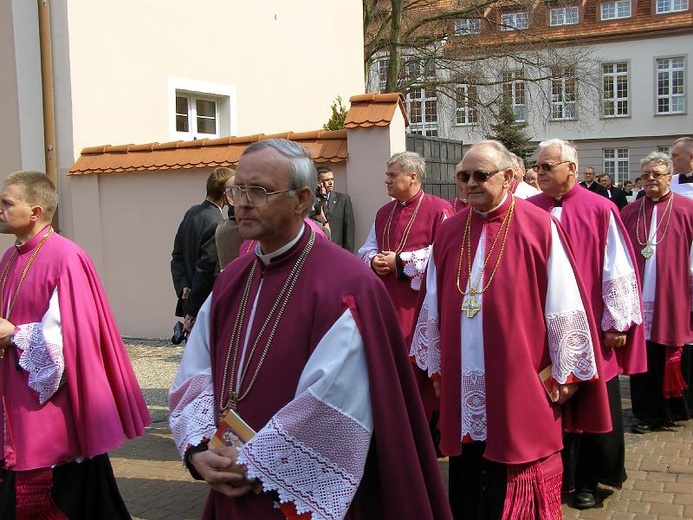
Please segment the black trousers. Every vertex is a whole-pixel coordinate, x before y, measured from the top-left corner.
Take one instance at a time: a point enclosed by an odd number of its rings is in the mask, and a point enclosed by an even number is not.
[[[59,509],[71,520],[127,520],[131,518],[120,494],[108,455],[103,454],[79,463],[74,462],[57,466],[53,470],[53,483],[52,498]],[[16,508],[15,484],[16,472],[6,469],[0,469],[0,519],[5,520],[14,520]]]
[[[606,383],[613,429],[611,432],[598,434],[593,433],[571,434],[564,434],[564,448],[562,455],[564,469],[563,478],[563,492],[569,492],[583,488],[595,488],[599,482],[619,489],[627,477],[625,467],[625,447],[623,419],[619,378],[615,377]]]

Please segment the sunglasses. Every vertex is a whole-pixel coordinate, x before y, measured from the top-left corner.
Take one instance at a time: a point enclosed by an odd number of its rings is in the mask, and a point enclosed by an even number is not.
[[[501,171],[505,171],[505,169],[498,169],[494,171],[477,170],[471,171],[463,170],[456,172],[456,176],[458,180],[462,183],[468,183],[472,177],[476,183],[482,183],[487,182],[489,178]]]
[[[569,163],[572,161],[561,161],[563,162],[555,163],[545,163],[535,164],[532,168],[535,172],[539,172],[541,170],[547,172],[553,171],[557,166],[567,163]]]

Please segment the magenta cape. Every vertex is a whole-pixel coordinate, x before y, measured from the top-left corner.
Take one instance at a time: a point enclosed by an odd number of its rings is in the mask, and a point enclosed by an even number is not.
[[[602,282],[608,230],[611,214],[623,236],[635,268],[637,260],[625,228],[615,205],[608,199],[575,184],[562,198],[562,210],[560,222],[567,234],[578,266],[578,271],[589,296],[596,323],[600,324],[604,309],[603,289]],[[628,333],[626,346],[618,349],[607,349],[603,343],[603,334],[599,334],[599,348],[595,351],[601,355],[603,372],[599,375],[607,381],[623,373],[632,374],[645,372],[647,368],[644,329],[643,324],[632,326]],[[555,199],[542,193],[527,200],[550,213],[554,206]],[[637,285],[641,286],[639,278]]]
[[[407,238],[403,251],[413,251],[425,248],[432,244],[436,236],[437,231],[444,217],[452,214],[452,209],[448,201],[421,192],[403,204],[395,200],[391,201],[380,208],[376,214],[375,223],[375,233],[379,251],[390,250],[394,251],[402,239],[405,229],[416,208],[419,198],[424,197]],[[417,306],[418,292],[411,288],[411,279],[399,279],[394,273],[382,278],[394,304],[401,329],[405,337],[405,345],[410,345],[417,316],[418,310]],[[386,224],[393,207],[395,208],[390,228],[389,242],[384,241]]]
[[[501,463],[516,464],[539,460],[562,449],[562,415],[569,411],[566,427],[580,431],[599,432],[609,431],[611,426],[605,383],[602,379],[581,384],[577,392],[563,408],[550,402],[537,374],[550,363],[544,308],[547,290],[547,265],[551,244],[551,215],[527,202],[516,198],[516,204],[502,259],[492,283],[483,295],[483,326],[487,415],[487,444],[485,458]],[[440,449],[444,454],[455,455],[461,451],[460,370],[461,364],[460,325],[462,298],[457,286],[458,263],[466,219],[471,208],[467,208],[444,222],[434,243],[433,254],[437,271],[437,286],[439,293],[441,369],[440,429],[441,433]],[[486,243],[489,247],[509,207],[511,195],[502,206],[489,215],[486,228]],[[472,244],[478,244],[483,225],[482,217],[472,212]],[[501,246],[497,246],[487,265],[494,266]],[[468,273],[461,272],[459,286],[466,287]],[[558,229],[565,245],[566,238],[559,225]],[[591,328],[594,344],[595,328],[592,319]],[[594,356],[599,371],[599,356]],[[569,250],[568,257],[575,265]]]
[[[320,340],[344,311],[344,301],[351,301],[363,340],[367,364],[374,424],[373,436],[363,478],[346,518],[397,518],[450,519],[449,508],[427,425],[392,304],[381,282],[357,257],[326,240],[316,240],[293,291],[292,300],[286,308],[273,342],[252,391],[237,407],[240,414],[257,432],[281,408],[293,399],[299,378],[308,359]],[[235,260],[232,268],[221,272],[213,291],[210,321],[210,336],[215,402],[218,406],[224,367],[234,317],[238,314],[243,287],[253,263],[260,262],[255,254],[247,254]],[[207,504],[205,518],[249,518],[258,519],[283,518],[266,494],[252,495],[234,501],[212,491]],[[257,316],[266,316],[275,299],[266,295],[278,294],[290,271],[307,241],[309,233],[305,231],[297,246],[262,269],[257,269],[250,294],[255,294],[261,278],[264,297],[258,303]],[[264,319],[255,320],[251,338],[255,337]],[[248,371],[248,382],[256,366],[252,364]],[[264,348],[265,342],[261,340],[258,349]],[[331,432],[318,432],[329,437]]]
[[[22,470],[48,467],[80,458],[88,458],[113,450],[127,439],[145,434],[144,427],[152,421],[97,274],[89,258],[77,245],[54,232],[39,251],[22,287],[9,320],[17,326],[41,321],[48,310],[49,301],[56,290],[58,294],[65,365],[64,384],[43,406],[39,405],[37,394],[28,387],[28,373],[15,367],[17,356],[9,351],[1,362],[1,390],[5,405],[7,440],[4,453],[9,469]],[[13,294],[22,271],[32,251],[44,235],[44,230],[21,248],[21,252],[9,272],[7,286]],[[5,253],[1,262],[0,271],[7,263],[14,246]]]
[[[646,260],[639,252],[643,246],[639,244],[636,232],[636,224],[640,230],[640,241],[644,241],[643,222],[638,223],[638,214],[645,203],[645,220],[649,234],[654,204],[658,204],[658,220],[662,217],[662,213],[670,196],[673,197],[671,218],[666,234],[662,235],[666,226],[664,222],[658,231],[657,240],[661,240],[656,249],[656,280],[655,297],[650,340],[663,345],[680,346],[693,341],[693,329],[691,325],[691,292],[690,251],[693,238],[693,201],[671,191],[656,203],[645,197],[639,199],[622,209],[622,218],[637,254],[638,269],[642,278]]]

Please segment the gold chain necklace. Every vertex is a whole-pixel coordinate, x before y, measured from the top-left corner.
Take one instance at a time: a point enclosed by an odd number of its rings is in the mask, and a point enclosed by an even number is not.
[[[6,285],[10,269],[18,255],[16,247],[4,268],[1,276],[0,289],[0,301],[2,305],[2,313],[4,318],[9,320],[11,314],[17,299],[18,295],[27,275],[38,253],[49,237],[54,231],[52,227],[47,232],[33,250],[23,270],[15,291],[12,297],[7,305],[5,293]],[[5,316],[5,309],[7,312]]]
[[[403,251],[410,232],[422,202],[425,194],[422,192],[414,211],[407,224],[403,232],[402,237],[396,249],[392,250],[390,241],[391,235],[391,226],[395,210],[400,203],[396,201],[389,215],[383,232],[382,239],[384,250],[389,251],[393,251],[398,254]]]
[[[254,341],[247,359],[238,379],[237,387],[233,389],[233,382],[238,376],[237,366],[238,362],[238,355],[241,348],[242,331],[248,304],[251,287],[258,260],[255,261],[247,278],[243,292],[239,311],[236,316],[226,356],[219,403],[220,417],[224,417],[230,408],[235,410],[239,402],[246,398],[252,389],[267,356],[278,326],[304,264],[315,242],[315,233],[312,229],[307,243],[293,267]],[[267,327],[271,328],[264,348],[252,377],[245,391],[241,391],[242,385],[245,379],[257,347]],[[223,393],[228,384],[229,389],[226,404],[223,400]],[[231,371],[227,370],[231,361]],[[250,332],[251,323],[249,323],[248,335]]]
[[[644,258],[649,259],[655,253],[654,246],[660,244],[667,232],[671,216],[674,197],[672,193],[665,208],[654,230],[653,239],[649,240],[650,234],[647,229],[645,205],[646,203],[645,199],[640,206],[636,223],[636,238],[640,246],[644,246],[640,252]],[[657,234],[666,216],[666,221],[665,228],[659,240],[657,240]],[[640,236],[640,225],[641,221],[644,235],[644,240]]]
[[[479,311],[481,307],[477,297],[488,289],[495,275],[503,255],[515,205],[515,197],[511,195],[512,199],[507,212],[503,219],[499,228],[494,237],[490,248],[484,260],[480,271],[475,282],[472,281],[471,234],[471,226],[472,210],[470,210],[466,222],[459,257],[456,284],[458,290],[463,297],[463,302],[460,310],[469,318],[473,318]],[[484,272],[501,234],[503,235],[499,254],[492,271],[485,286],[479,288],[482,283]],[[465,247],[466,245],[466,253],[468,273],[469,292],[465,291],[461,288],[460,280]]]

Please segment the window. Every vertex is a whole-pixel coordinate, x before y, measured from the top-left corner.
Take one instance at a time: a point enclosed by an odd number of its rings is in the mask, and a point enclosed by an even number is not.
[[[389,65],[389,59],[379,59],[376,63],[377,68],[378,92],[384,92],[386,88],[387,77],[387,73]]]
[[[611,175],[615,183],[623,182],[629,179],[629,150],[626,148],[607,148],[603,150],[603,165],[604,173]]]
[[[676,12],[685,11],[688,9],[688,0],[657,0],[656,5],[656,13],[660,14]]]
[[[579,8],[575,5],[570,7],[554,8],[550,10],[550,25],[553,26],[574,25],[579,23]]]
[[[525,99],[525,87],[524,74],[521,69],[516,71],[511,71],[503,72],[502,77],[503,87],[503,102],[509,104],[512,108],[515,115],[516,121],[522,122],[526,120]]]
[[[454,35],[457,36],[477,34],[481,32],[481,19],[477,18],[470,18],[468,19],[460,19],[454,20]]]
[[[667,145],[659,145],[656,147],[656,151],[662,153],[669,155],[671,146]]]
[[[657,103],[656,114],[679,114],[684,113],[685,89],[685,70],[683,57],[675,57],[671,58],[656,59],[657,75]]]
[[[438,119],[437,112],[437,95],[435,87],[413,87],[407,90],[406,102],[410,123],[409,129],[410,133],[428,136],[437,136]]]
[[[601,20],[609,20],[625,18],[629,18],[631,15],[631,0],[617,0],[612,2],[603,2],[601,5]]]
[[[602,65],[603,87],[603,117],[621,117],[629,115],[629,75],[627,62],[620,62],[616,63],[606,63]]]
[[[465,83],[457,85],[456,89],[456,109],[455,107],[456,116],[455,123],[461,125],[471,125],[478,122],[478,115],[474,104],[477,97],[475,84],[470,83]]]
[[[575,71],[574,67],[551,67],[551,88],[552,92],[551,103],[551,118],[555,120],[569,120],[576,119],[576,99],[577,95]]]
[[[215,138],[225,135],[232,135],[237,131],[236,124],[235,111],[236,94],[235,87],[181,78],[169,77],[169,132],[171,140],[188,140],[210,138]]]
[[[525,29],[529,28],[529,23],[528,14],[525,10],[521,12],[509,13],[503,13],[501,16],[501,31],[509,31]]]

